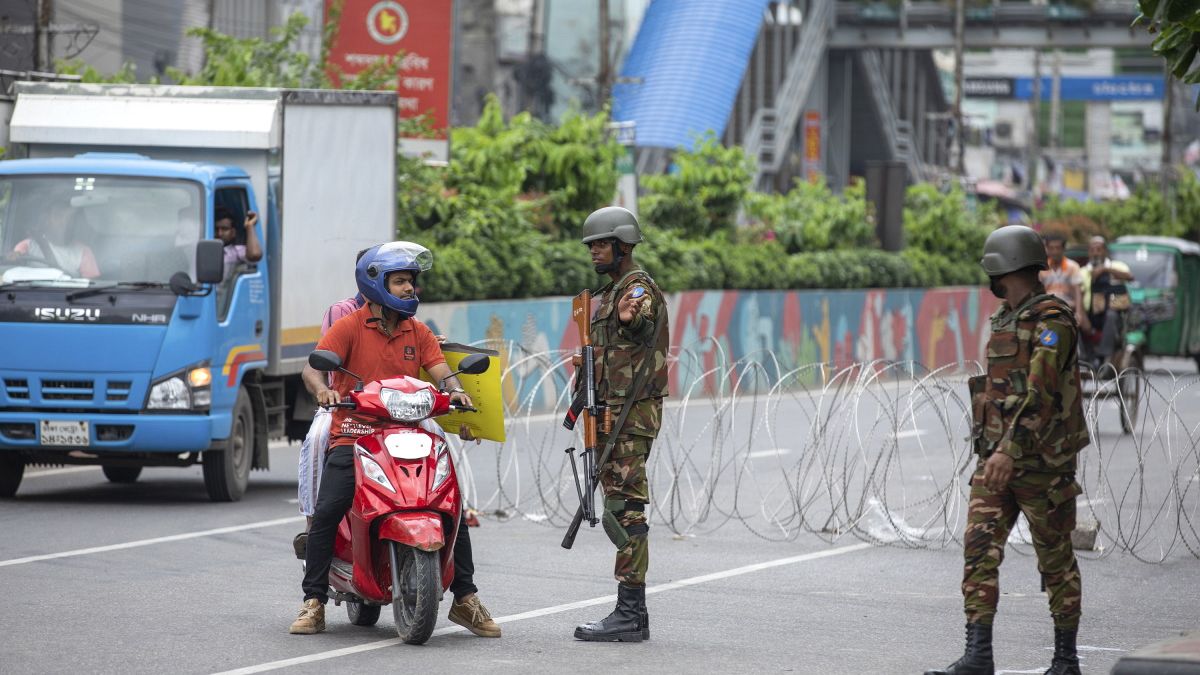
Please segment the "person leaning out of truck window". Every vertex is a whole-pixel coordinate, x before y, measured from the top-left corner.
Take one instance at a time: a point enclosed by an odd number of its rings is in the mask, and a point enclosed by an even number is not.
[[[77,239],[71,224],[74,214],[74,208],[66,201],[57,201],[50,204],[44,228],[18,243],[14,248],[10,257],[19,261],[23,259],[37,261],[61,270],[73,277],[94,278],[99,276],[100,272],[92,251],[88,245]]]
[[[216,237],[224,242],[224,257],[225,279],[230,278],[237,265],[241,263],[252,263],[261,260],[263,254],[255,228],[257,221],[257,214],[252,211],[247,212],[244,227],[246,234],[246,241],[245,245],[236,243],[237,233],[234,224],[234,215],[228,208],[218,207],[214,215],[214,228]]]

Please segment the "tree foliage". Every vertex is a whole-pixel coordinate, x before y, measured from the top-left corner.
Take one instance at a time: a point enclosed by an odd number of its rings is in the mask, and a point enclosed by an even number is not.
[[[1200,52],[1200,0],[1137,0],[1138,13],[1135,23],[1145,25],[1150,32],[1156,35],[1152,44],[1153,51],[1166,60],[1172,76],[1188,84],[1200,84],[1200,66],[1193,67]],[[1200,97],[1197,98],[1197,109],[1200,109]]]

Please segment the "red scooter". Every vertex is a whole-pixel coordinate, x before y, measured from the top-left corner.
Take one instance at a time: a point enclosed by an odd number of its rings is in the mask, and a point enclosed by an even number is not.
[[[454,576],[453,550],[461,515],[461,498],[449,448],[441,431],[432,421],[434,417],[464,408],[450,403],[450,396],[424,381],[403,377],[373,382],[364,387],[360,378],[342,368],[339,355],[320,349],[311,353],[307,362],[316,370],[326,372],[338,370],[358,380],[354,393],[337,406],[356,410],[358,415],[377,418],[373,433],[359,438],[354,447],[356,462],[355,494],[352,507],[338,528],[329,578],[332,597],[336,604],[346,603],[349,620],[354,625],[371,626],[378,621],[383,605],[391,604],[398,636],[407,644],[424,644],[434,631],[440,599]],[[488,356],[475,353],[462,359],[458,373],[481,374],[489,368]]]

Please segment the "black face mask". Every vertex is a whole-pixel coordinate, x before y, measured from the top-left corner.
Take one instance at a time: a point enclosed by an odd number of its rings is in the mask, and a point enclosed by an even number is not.
[[[994,296],[1000,299],[1004,299],[1007,294],[1007,288],[1000,283],[1000,277],[992,277],[990,280],[990,290]]]
[[[609,264],[595,265],[594,270],[599,274],[607,274],[612,272],[618,270],[622,261],[624,254],[617,240],[613,238],[610,242],[612,251],[612,260]]]

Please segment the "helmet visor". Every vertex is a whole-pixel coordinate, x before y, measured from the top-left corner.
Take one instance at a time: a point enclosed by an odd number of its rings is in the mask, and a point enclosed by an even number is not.
[[[405,264],[404,267],[412,267],[422,272],[430,270],[433,265],[433,253],[426,248],[413,242],[399,241],[380,245],[374,254],[374,260],[382,260],[387,258],[411,260],[411,264]]]

